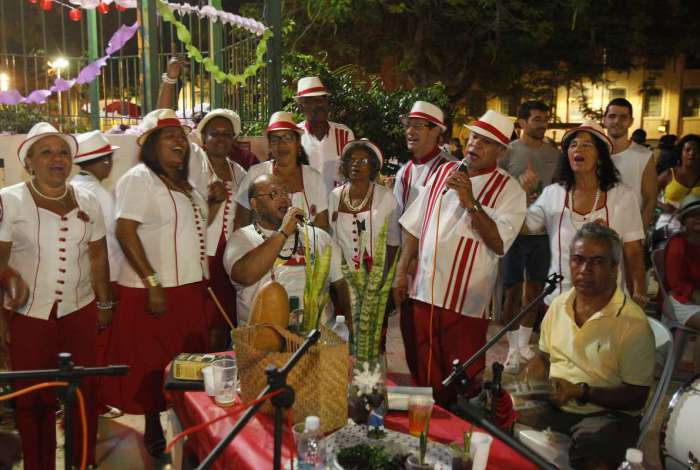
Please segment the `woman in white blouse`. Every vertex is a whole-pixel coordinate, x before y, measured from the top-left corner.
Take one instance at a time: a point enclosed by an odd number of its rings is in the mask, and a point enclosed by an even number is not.
[[[304,130],[298,127],[294,121],[291,113],[279,111],[273,114],[270,119],[266,132],[271,155],[271,159],[253,166],[249,169],[246,177],[240,186],[235,198],[237,205],[234,227],[235,230],[248,225],[252,222],[252,214],[248,197],[248,190],[251,183],[259,176],[263,174],[274,174],[280,178],[288,191],[293,206],[303,209],[306,217],[314,225],[328,232],[329,228],[327,204],[328,200],[325,183],[320,173],[309,165],[300,140]]]
[[[172,110],[162,110],[145,118],[142,128],[146,131],[136,140],[141,147],[140,163],[123,175],[116,185],[117,236],[127,260],[120,272],[118,283],[120,301],[113,328],[113,338],[108,354],[111,363],[124,363],[130,366],[129,376],[102,381],[109,403],[120,407],[126,413],[145,415],[144,442],[149,453],[156,458],[163,453],[165,442],[158,412],[165,410],[165,400],[162,392],[164,367],[180,352],[205,352],[208,333],[204,310],[208,265],[206,252],[207,206],[202,196],[189,185],[187,177],[190,147],[186,135],[187,128],[182,126]]]
[[[19,370],[56,368],[58,352],[70,352],[76,366],[94,366],[97,329],[109,325],[112,315],[112,298],[104,220],[97,200],[89,191],[69,185],[67,181],[78,146],[73,136],[60,133],[48,123],[39,123],[32,128],[18,151],[20,161],[31,175],[30,180],[0,190],[0,271],[4,272],[9,267],[17,271],[29,288],[26,302],[13,299],[11,293],[5,293],[4,317],[8,324],[10,336],[10,356],[13,369]],[[16,424],[22,439],[25,469],[51,469],[55,467],[55,420],[56,392],[44,390],[16,398]],[[86,379],[81,386],[85,399],[88,429],[88,464],[93,464],[97,423],[94,379]],[[75,464],[80,463],[82,430],[77,426],[73,435]],[[14,385],[18,390],[35,382],[18,380]]]
[[[569,248],[576,231],[586,223],[595,221],[607,225],[618,233],[623,241],[624,258],[623,273],[619,280],[625,279],[627,288],[634,300],[642,306],[646,303],[646,291],[642,241],[645,235],[635,196],[631,189],[620,182],[620,177],[610,157],[612,143],[597,123],[589,122],[568,131],[562,139],[563,154],[560,160],[556,183],[545,187],[538,199],[528,209],[526,224],[530,230],[547,229],[552,254],[549,273],[560,273],[564,278],[557,289],[544,300],[549,305],[556,296],[572,287],[569,269]],[[526,187],[537,182],[524,177],[522,184]]]
[[[400,229],[398,223],[398,204],[391,190],[375,182],[383,161],[381,152],[377,146],[368,140],[362,139],[349,142],[342,151],[341,160],[341,172],[347,182],[333,190],[329,198],[329,210],[331,214],[331,223],[332,235],[341,249],[347,265],[355,270],[371,268],[373,251],[380,232],[385,224],[388,226],[387,239],[387,266],[392,263],[400,243]]]

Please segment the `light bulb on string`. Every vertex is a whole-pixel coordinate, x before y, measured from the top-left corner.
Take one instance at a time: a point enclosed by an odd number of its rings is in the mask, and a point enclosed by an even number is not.
[[[108,13],[110,8],[109,9],[109,5],[105,3],[100,3],[96,8],[98,12],[104,15]]]
[[[53,0],[40,0],[39,3],[40,8],[45,11],[48,11],[52,10],[53,6]]]
[[[70,20],[71,20],[76,22],[81,20],[81,10],[77,8],[74,8],[69,11],[68,15]]]

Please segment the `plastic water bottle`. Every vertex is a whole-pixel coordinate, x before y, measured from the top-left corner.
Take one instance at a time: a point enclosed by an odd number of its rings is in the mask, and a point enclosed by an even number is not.
[[[627,448],[625,459],[618,468],[618,470],[644,470],[643,461],[643,454],[641,450],[634,448]]]
[[[298,456],[299,470],[311,470],[324,469],[326,464],[325,447],[320,430],[320,419],[316,416],[308,416],[305,421],[305,426],[304,433],[298,444]]]
[[[350,333],[345,321],[345,317],[340,315],[335,317],[335,322],[331,330],[343,340],[343,341],[348,342]]]

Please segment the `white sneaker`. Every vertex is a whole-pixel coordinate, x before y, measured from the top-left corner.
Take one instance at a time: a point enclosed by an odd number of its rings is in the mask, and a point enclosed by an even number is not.
[[[531,344],[519,349],[520,357],[526,362],[528,362],[535,357],[536,354]]]
[[[509,350],[507,358],[504,364],[504,372],[510,374],[517,374],[520,369],[520,352],[517,350]]]

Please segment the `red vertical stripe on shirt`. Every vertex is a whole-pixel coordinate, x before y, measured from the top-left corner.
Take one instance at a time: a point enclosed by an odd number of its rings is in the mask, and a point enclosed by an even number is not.
[[[494,208],[495,206],[497,201],[505,186],[508,182],[510,178],[504,178],[501,184],[491,202],[490,208]]]
[[[460,303],[459,310],[456,310],[461,313],[466,298],[468,294],[470,279],[472,274],[475,261],[479,248],[480,242],[476,242],[474,249],[474,253],[473,254],[464,286],[462,290],[462,299]]]
[[[458,244],[453,261],[449,279],[447,286],[447,289],[444,296],[442,305],[444,309],[445,308],[450,289],[449,288],[452,284],[453,277],[455,272],[455,268],[457,264],[457,260],[460,256],[462,246],[465,239],[464,237],[461,237]]]
[[[486,193],[481,202],[481,205],[488,206],[491,200],[492,195],[505,177],[505,176],[499,173],[496,178],[494,183],[490,185],[488,192]]]
[[[461,289],[460,289],[468,261],[472,253],[472,249],[474,245],[474,240],[468,238],[465,249],[461,257],[457,275],[454,284],[448,284],[448,291],[446,294],[446,299],[451,296],[451,300],[449,305],[447,308],[453,311],[456,311],[457,303],[459,299]]]
[[[402,184],[402,193],[403,209],[405,210],[408,199],[410,192],[411,174],[413,163],[412,161],[409,161],[406,166],[401,180]]]

